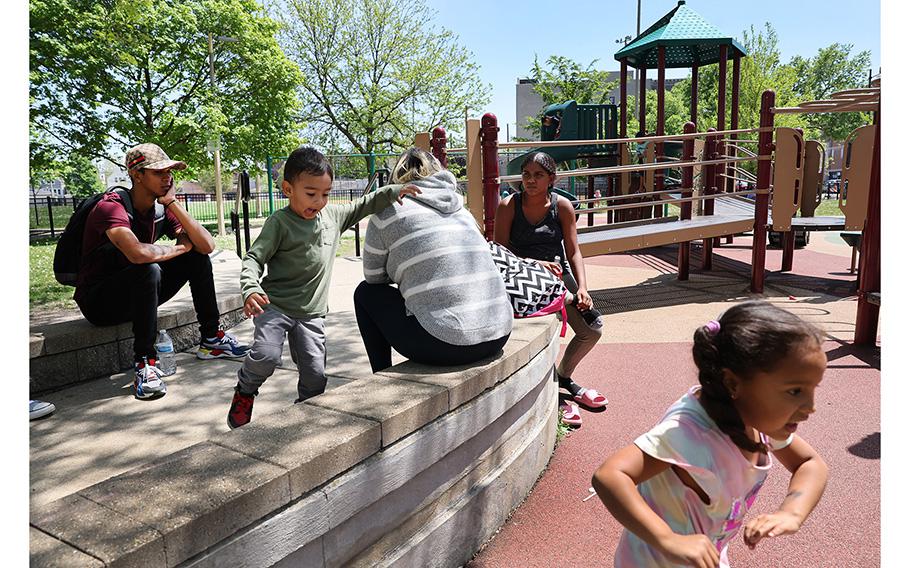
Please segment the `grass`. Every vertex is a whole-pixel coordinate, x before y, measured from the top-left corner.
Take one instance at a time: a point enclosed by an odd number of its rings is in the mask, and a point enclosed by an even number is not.
[[[34,311],[52,311],[62,309],[76,309],[77,305],[72,298],[74,288],[59,284],[55,279],[53,273],[53,259],[57,240],[48,238],[30,243],[29,251],[29,308]],[[336,256],[353,256],[355,252],[355,245],[353,232],[348,231],[342,236]],[[224,250],[236,254],[236,242],[233,233],[222,237],[215,236],[216,249]],[[157,242],[164,244],[172,242],[165,238]],[[241,234],[241,245],[244,238]]]
[[[555,445],[557,445],[569,434],[571,430],[571,426],[565,423],[562,418],[562,413],[560,410],[557,414],[556,435],[556,440]]]
[[[815,211],[815,216],[842,216],[845,214],[838,208],[838,201],[837,197],[832,199],[823,199]]]

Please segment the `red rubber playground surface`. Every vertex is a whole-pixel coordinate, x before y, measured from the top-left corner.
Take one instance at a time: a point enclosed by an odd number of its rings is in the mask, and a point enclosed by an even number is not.
[[[612,566],[613,553],[622,529],[596,496],[587,500],[592,474],[607,456],[629,443],[656,423],[665,409],[697,381],[689,339],[692,327],[676,341],[651,342],[640,334],[626,342],[614,318],[617,314],[629,319],[654,317],[653,303],[679,310],[685,308],[672,285],[663,299],[650,292],[637,312],[634,297],[613,303],[609,299],[637,290],[632,285],[619,295],[596,282],[588,282],[597,306],[604,311],[607,322],[604,337],[576,370],[575,381],[608,395],[610,405],[598,411],[582,410],[583,424],[559,443],[548,466],[529,496],[492,540],[466,566],[471,568],[556,567],[570,568]],[[762,541],[755,550],[749,550],[738,536],[728,549],[732,567],[867,567],[880,565],[880,348],[852,346],[852,333],[831,333],[825,345],[829,367],[816,395],[816,413],[799,430],[829,464],[829,482],[820,503],[798,534]],[[849,249],[830,254],[824,248],[837,242],[828,233],[811,235],[819,244],[796,252],[792,275],[770,270],[764,291],[770,301],[798,304],[807,300],[791,297],[815,290],[814,306],[848,308],[845,314],[855,314],[855,302],[850,298],[856,276],[848,274]],[[599,264],[616,271],[650,269],[663,274],[675,272],[675,247],[586,259],[589,276]],[[713,275],[730,277],[738,288],[748,285],[751,238],[741,238],[716,250]],[[775,510],[785,495],[790,474],[776,463],[749,516]],[[780,251],[768,250],[768,268],[779,269]],[[699,281],[698,254],[692,253],[693,282]]]

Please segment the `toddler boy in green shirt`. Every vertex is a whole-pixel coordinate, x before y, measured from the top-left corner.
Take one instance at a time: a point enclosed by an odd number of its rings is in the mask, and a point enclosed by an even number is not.
[[[378,212],[404,196],[421,193],[416,186],[387,186],[349,203],[327,205],[334,174],[331,164],[318,150],[301,146],[292,153],[285,164],[282,191],[289,199],[289,205],[277,211],[267,219],[260,234],[243,259],[240,279],[245,314],[255,320],[254,341],[238,374],[238,381],[228,416],[228,424],[232,429],[247,424],[251,420],[253,402],[258,390],[280,362],[286,335],[292,356],[298,367],[298,402],[322,393],[326,387],[324,317],[328,310],[327,299],[333,265],[341,233],[368,215]],[[269,273],[259,282],[266,264]]]

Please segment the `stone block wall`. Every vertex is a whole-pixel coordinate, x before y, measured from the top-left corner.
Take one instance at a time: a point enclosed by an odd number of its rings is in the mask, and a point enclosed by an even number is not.
[[[456,368],[435,368],[405,362],[377,376],[363,377],[310,400],[159,459],[50,503],[30,517],[32,566],[182,566],[191,567],[260,566],[461,566],[490,538],[530,490],[552,454],[557,422],[557,388],[552,370],[559,351],[558,322],[551,316],[518,322],[502,354],[479,363]],[[157,487],[152,493],[134,490],[144,486]]]

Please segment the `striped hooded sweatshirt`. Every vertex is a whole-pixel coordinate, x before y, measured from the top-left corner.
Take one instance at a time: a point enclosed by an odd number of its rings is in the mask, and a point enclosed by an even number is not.
[[[431,336],[453,345],[473,345],[503,337],[511,332],[513,312],[503,281],[493,261],[488,245],[469,212],[464,209],[461,196],[456,191],[456,179],[447,169],[410,183],[419,187],[423,193],[405,197],[403,206],[395,203],[371,217],[366,233],[363,260],[365,280],[370,283],[397,283],[408,311]]]

